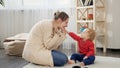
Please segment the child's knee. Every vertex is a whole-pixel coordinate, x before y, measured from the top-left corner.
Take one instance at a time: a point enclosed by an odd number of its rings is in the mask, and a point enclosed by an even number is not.
[[[84,60],[83,61],[85,65],[89,65],[94,63],[95,57],[96,56],[92,56],[88,57],[88,59]]]
[[[77,57],[78,55],[79,54],[75,53],[71,55],[71,58]]]
[[[96,60],[95,59],[95,56],[91,56],[88,58],[92,61]]]
[[[75,53],[73,54],[72,54],[70,58],[71,60],[75,59],[75,58],[77,54]]]

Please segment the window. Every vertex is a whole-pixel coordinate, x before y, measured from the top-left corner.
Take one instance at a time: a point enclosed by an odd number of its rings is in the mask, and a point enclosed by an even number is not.
[[[62,8],[75,6],[74,5],[73,1],[75,0],[23,0],[24,6],[30,6],[34,7],[32,6],[36,7],[34,6],[41,8]]]

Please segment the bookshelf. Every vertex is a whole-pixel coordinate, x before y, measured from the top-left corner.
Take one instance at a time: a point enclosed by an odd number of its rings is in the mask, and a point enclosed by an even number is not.
[[[81,31],[80,29],[83,28],[90,28],[94,29],[96,33],[96,37],[94,41],[95,45],[95,49],[97,47],[103,48],[103,52],[105,55],[106,51],[106,19],[105,0],[76,0],[76,25],[77,23],[76,27],[77,25],[76,31],[77,29],[77,34],[80,35]],[[84,26],[87,24],[87,27]]]

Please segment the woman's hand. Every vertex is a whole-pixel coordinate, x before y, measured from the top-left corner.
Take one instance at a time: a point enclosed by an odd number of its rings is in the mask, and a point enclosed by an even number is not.
[[[69,32],[64,28],[66,27],[61,27],[62,32],[66,34]]]

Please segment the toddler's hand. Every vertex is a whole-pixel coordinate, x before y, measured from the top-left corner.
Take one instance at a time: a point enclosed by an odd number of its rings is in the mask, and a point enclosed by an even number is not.
[[[86,55],[83,59],[84,59],[84,60],[88,58]]]

